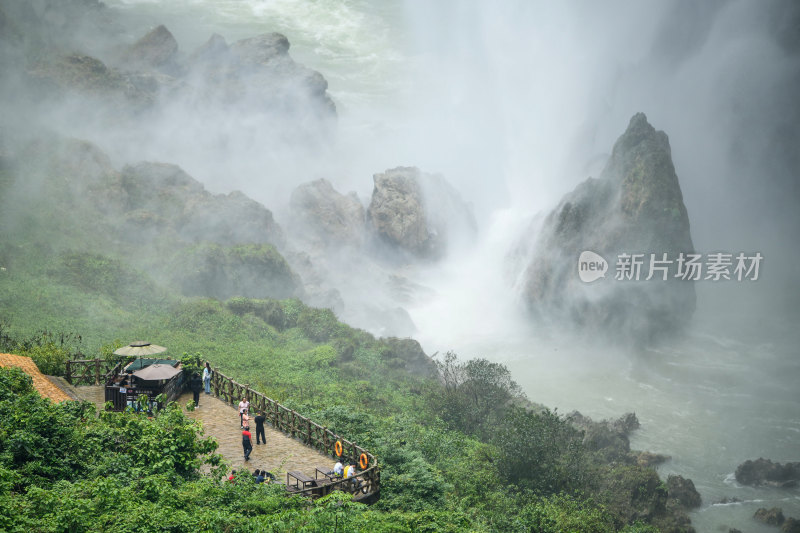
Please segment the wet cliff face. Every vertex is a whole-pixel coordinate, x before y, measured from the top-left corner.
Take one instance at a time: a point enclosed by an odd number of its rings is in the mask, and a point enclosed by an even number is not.
[[[647,342],[685,326],[695,308],[695,292],[692,282],[678,277],[678,256],[693,252],[688,215],[673,164],[667,134],[654,129],[640,112],[632,118],[626,131],[615,143],[612,153],[599,179],[589,178],[564,197],[557,207],[547,215],[535,240],[532,255],[522,277],[523,298],[533,311],[555,318],[568,319],[579,326],[604,333],[613,338]],[[594,251],[607,261],[608,270],[603,277],[586,283],[579,275],[579,259],[583,251]],[[643,254],[638,280],[634,269],[626,271],[625,279],[618,279],[622,254]],[[667,263],[653,263],[653,276],[649,281],[652,253],[659,262],[667,255]]]

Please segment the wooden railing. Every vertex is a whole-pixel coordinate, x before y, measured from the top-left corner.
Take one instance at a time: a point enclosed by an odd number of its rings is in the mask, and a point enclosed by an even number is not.
[[[251,411],[262,411],[273,428],[293,437],[331,457],[337,457],[335,450],[337,442],[341,443],[341,462],[360,466],[363,454],[367,460],[367,466],[354,477],[344,480],[334,480],[294,492],[314,497],[323,496],[334,490],[341,490],[352,493],[356,499],[368,501],[378,497],[380,486],[380,468],[374,455],[356,444],[334,433],[327,428],[318,424],[243,384],[238,382],[214,369],[211,383],[213,395],[235,407],[242,398],[246,398],[250,401]],[[91,384],[107,384],[122,370],[122,362],[114,364],[103,359],[67,360],[65,377],[69,383],[74,385]],[[170,399],[179,395],[184,383],[181,375],[181,379],[172,379],[169,385],[170,391],[164,391]]]
[[[250,403],[250,412],[263,412],[268,422],[276,429],[301,441],[306,445],[314,448],[331,457],[337,457],[335,451],[336,443],[340,442],[342,446],[341,462],[359,465],[363,453],[367,459],[367,467],[361,470],[356,477],[345,480],[337,480],[327,484],[302,490],[297,493],[312,496],[322,496],[333,490],[343,490],[353,493],[358,499],[378,496],[380,484],[380,470],[375,456],[355,443],[347,440],[318,424],[258,392],[251,389],[249,385],[239,383],[213,368],[211,384],[213,394],[219,398],[235,407],[242,398],[247,398]]]
[[[72,385],[99,385],[104,384],[122,368],[122,362],[115,363],[98,358],[96,359],[74,360],[67,360],[65,364],[65,379]]]

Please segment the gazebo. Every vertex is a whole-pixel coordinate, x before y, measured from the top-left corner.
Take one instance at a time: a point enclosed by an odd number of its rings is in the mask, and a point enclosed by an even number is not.
[[[157,402],[156,398],[163,393],[166,397],[167,402],[174,400],[180,395],[184,381],[183,371],[178,360],[145,357],[162,353],[167,349],[144,341],[136,341],[115,351],[114,354],[126,357],[133,356],[137,357],[114,374],[105,385],[105,401],[112,402],[114,410],[120,411],[130,406],[135,410],[140,410],[139,398],[143,395],[147,396],[147,410],[151,411],[156,407],[164,407]]]

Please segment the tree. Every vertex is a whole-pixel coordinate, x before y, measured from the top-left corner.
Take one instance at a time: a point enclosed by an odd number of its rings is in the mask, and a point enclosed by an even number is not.
[[[586,472],[586,459],[582,444],[582,433],[575,428],[566,420],[554,412],[547,410],[537,413],[521,407],[512,407],[496,432],[494,440],[501,453],[500,473],[510,482],[542,494],[550,494],[577,489],[584,484]]]
[[[454,429],[484,438],[488,438],[504,417],[508,408],[519,403],[525,403],[526,399],[519,386],[511,378],[510,372],[504,365],[483,359],[474,359],[462,364],[454,352],[447,352],[443,361],[436,361],[440,381],[444,388],[444,395],[440,388],[428,396],[434,411]]]

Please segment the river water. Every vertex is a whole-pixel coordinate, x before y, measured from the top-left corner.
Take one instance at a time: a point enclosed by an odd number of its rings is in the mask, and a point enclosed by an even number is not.
[[[722,184],[733,165],[726,157],[727,129],[737,124],[723,114],[735,108],[736,92],[714,93],[731,85],[748,95],[749,81],[726,66],[746,50],[764,50],[757,60],[763,75],[781,79],[782,56],[765,44],[765,33],[748,6],[736,1],[717,11],[697,13],[681,33],[664,33],[663,24],[676,16],[666,3],[541,5],[527,2],[369,2],[362,0],[106,0],[113,13],[122,15],[130,42],[157,24],[166,24],[187,54],[217,32],[231,41],[274,30],[290,38],[292,58],[324,74],[339,114],[338,140],[312,166],[287,168],[284,177],[295,184],[325,175],[341,191],[355,190],[363,200],[372,192],[371,174],[404,164],[443,173],[474,206],[482,232],[478,244],[438,266],[408,275],[433,290],[433,296],[408,306],[426,353],[454,350],[463,358],[483,357],[506,364],[531,399],[567,413],[575,409],[595,418],[613,418],[634,410],[642,425],[632,436],[632,446],[672,456],[659,470],[663,477],[672,472],[694,479],[704,503],[691,517],[698,531],[776,531],[751,520],[756,508],[780,506],[786,515],[800,518],[799,490],[739,487],[732,475],[739,462],[762,457],[782,462],[800,460],[800,333],[793,315],[784,312],[786,294],[798,294],[797,285],[775,281],[782,269],[765,270],[763,285],[698,283],[698,309],[688,335],[656,347],[636,350],[528,324],[503,277],[502,258],[529,216],[547,208],[599,166],[634,111],[645,111],[653,124],[669,133],[697,248],[706,250],[763,251],[767,266],[781,244],[772,231],[781,221],[754,226],[747,216],[737,217],[722,230],[714,218],[739,206],[742,198],[724,194]],[[193,167],[192,154],[165,149],[147,156],[179,164],[201,180],[204,169]],[[257,185],[243,180],[235,185],[274,209]],[[717,505],[722,498],[738,498],[742,503]],[[783,296],[764,296],[778,286]]]

